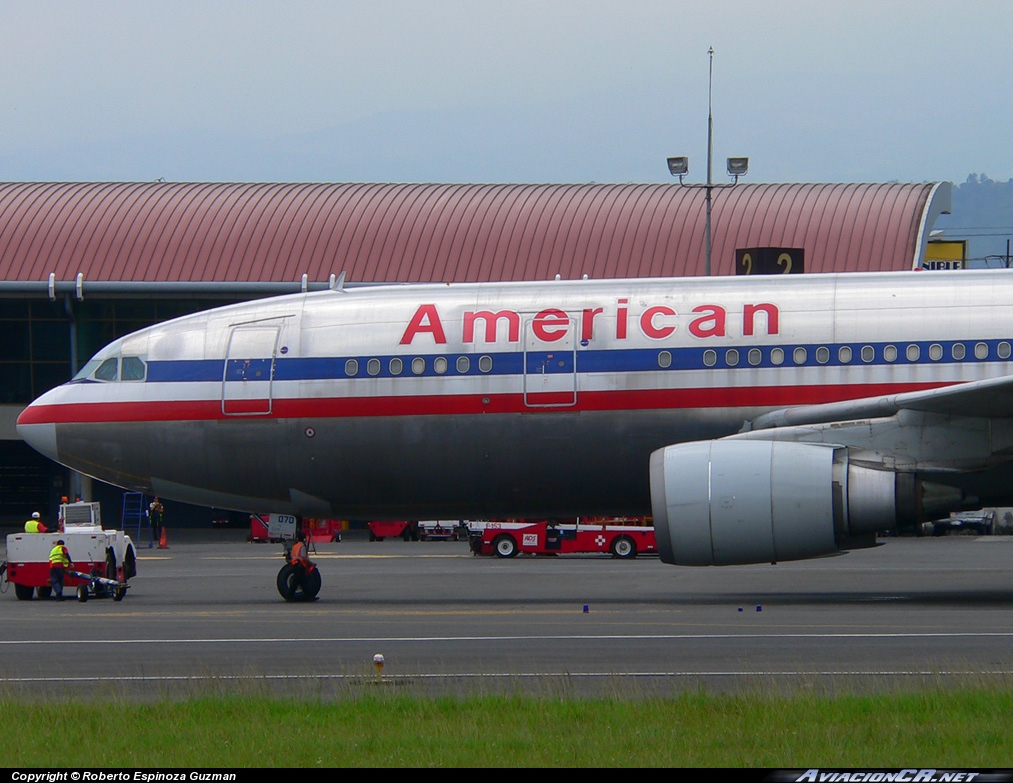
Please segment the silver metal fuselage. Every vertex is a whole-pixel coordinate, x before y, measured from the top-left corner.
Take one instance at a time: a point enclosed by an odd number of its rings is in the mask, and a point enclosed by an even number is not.
[[[648,465],[651,452],[673,443],[726,437],[760,414],[780,408],[897,393],[1008,375],[1013,337],[1013,278],[1003,271],[734,278],[579,281],[378,287],[290,296],[227,307],[170,321],[123,338],[102,349],[89,366],[119,358],[117,380],[81,377],[39,398],[19,419],[19,432],[33,446],[75,470],[133,490],[221,508],[349,518],[468,518],[650,513]],[[144,370],[128,373],[124,356],[142,360]],[[1008,478],[1005,473],[988,481],[997,488]]]

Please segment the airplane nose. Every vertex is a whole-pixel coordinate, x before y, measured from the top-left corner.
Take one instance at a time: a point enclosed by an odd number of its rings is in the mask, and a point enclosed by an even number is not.
[[[58,461],[58,455],[56,431],[56,424],[52,422],[32,422],[32,405],[19,416],[16,427],[18,435],[33,448],[54,461]]]

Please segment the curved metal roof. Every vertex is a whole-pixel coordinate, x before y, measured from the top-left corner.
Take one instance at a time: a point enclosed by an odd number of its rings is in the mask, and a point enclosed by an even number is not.
[[[289,282],[303,278],[319,281],[344,271],[353,282],[437,282],[565,278],[700,275],[705,266],[704,189],[673,184],[565,185],[124,183],[0,183],[0,281],[73,280],[80,272],[86,281],[186,282]],[[735,248],[765,246],[805,248],[807,272],[909,269],[919,262],[934,215],[949,209],[949,188],[931,184],[745,184],[714,187],[712,205],[713,273],[733,274]]]

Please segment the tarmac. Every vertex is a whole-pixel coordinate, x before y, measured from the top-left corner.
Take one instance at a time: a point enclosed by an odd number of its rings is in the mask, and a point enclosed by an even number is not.
[[[315,698],[335,698],[377,687],[445,694],[526,692],[639,697],[704,689],[711,691],[818,689],[854,691],[1009,683],[1013,670],[1008,651],[1013,640],[1013,536],[883,539],[884,545],[839,556],[784,564],[694,569],[669,566],[652,556],[626,561],[598,555],[501,558],[473,556],[465,542],[368,542],[365,532],[354,531],[341,542],[315,545],[323,586],[316,602],[287,604],[276,590],[282,545],[247,543],[243,530],[169,530],[167,549],[138,548],[138,572],[123,601],[17,601],[8,585],[0,596],[0,692],[59,697],[69,692],[133,698],[182,698],[211,692],[304,693]],[[385,659],[380,673],[372,662],[378,653]]]

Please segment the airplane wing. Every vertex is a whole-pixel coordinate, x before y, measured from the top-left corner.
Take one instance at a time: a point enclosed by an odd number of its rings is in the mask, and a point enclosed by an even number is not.
[[[822,424],[859,419],[891,417],[902,410],[908,410],[954,416],[1001,419],[1013,417],[1013,375],[1003,377],[956,384],[927,390],[815,405],[791,407],[769,412],[746,424],[742,432],[794,426]]]

